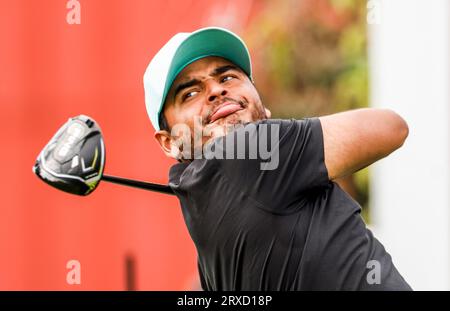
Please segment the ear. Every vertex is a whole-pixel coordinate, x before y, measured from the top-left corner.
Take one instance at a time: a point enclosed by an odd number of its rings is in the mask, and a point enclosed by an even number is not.
[[[154,136],[157,141],[159,144],[162,150],[168,158],[169,157],[178,160],[181,152],[180,151],[178,147],[174,144],[173,143],[170,133],[164,130],[160,130],[160,131],[155,132]]]
[[[265,108],[264,107],[265,110],[266,118],[269,119],[271,118],[271,111],[269,109]]]

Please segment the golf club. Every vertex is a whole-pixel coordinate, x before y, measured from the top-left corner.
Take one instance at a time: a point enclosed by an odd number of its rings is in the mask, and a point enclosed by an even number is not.
[[[39,155],[33,168],[33,172],[42,180],[48,184],[60,190],[70,193],[84,196],[93,192],[96,188],[101,180],[109,182],[167,194],[175,195],[169,185],[164,185],[151,183],[112,176],[104,175],[105,157],[105,149],[101,130],[97,123],[91,118],[85,115],[81,115],[70,119],[62,126],[51,140],[43,149]]]

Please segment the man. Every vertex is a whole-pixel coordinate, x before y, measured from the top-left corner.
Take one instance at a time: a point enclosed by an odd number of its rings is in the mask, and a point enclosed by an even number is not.
[[[317,118],[298,120],[272,120],[270,112],[263,104],[253,83],[249,53],[241,39],[229,31],[219,28],[205,28],[194,32],[176,34],[152,59],[144,76],[145,97],[148,114],[155,129],[155,137],[166,155],[180,161],[170,169],[170,185],[180,200],[185,221],[198,253],[198,266],[202,288],[206,290],[411,290],[393,264],[390,255],[366,227],[360,215],[360,206],[336,184],[334,180],[357,171],[386,156],[401,146],[408,135],[408,127],[404,120],[392,111],[381,109],[360,109]],[[251,143],[258,140],[257,146],[270,145],[270,158],[260,152],[255,158]],[[244,155],[237,156],[233,152],[243,145],[248,149]],[[240,141],[235,140],[242,134],[248,138]]]

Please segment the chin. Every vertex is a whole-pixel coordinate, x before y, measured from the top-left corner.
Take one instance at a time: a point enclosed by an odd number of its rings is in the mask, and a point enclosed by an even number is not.
[[[251,121],[247,120],[249,119],[248,116],[240,112],[245,112],[245,108],[244,110],[241,110],[230,115],[225,118],[224,119],[223,125],[230,125],[243,124]]]

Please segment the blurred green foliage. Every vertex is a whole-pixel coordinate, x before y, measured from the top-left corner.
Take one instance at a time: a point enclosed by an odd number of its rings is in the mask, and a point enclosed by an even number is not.
[[[270,1],[259,1],[248,27],[243,35],[251,50],[255,82],[264,103],[271,111],[274,118],[299,118],[323,115],[368,106],[368,82],[366,16],[366,1],[360,0],[292,0]],[[365,169],[338,183],[363,206],[363,216],[368,222],[368,171]]]

